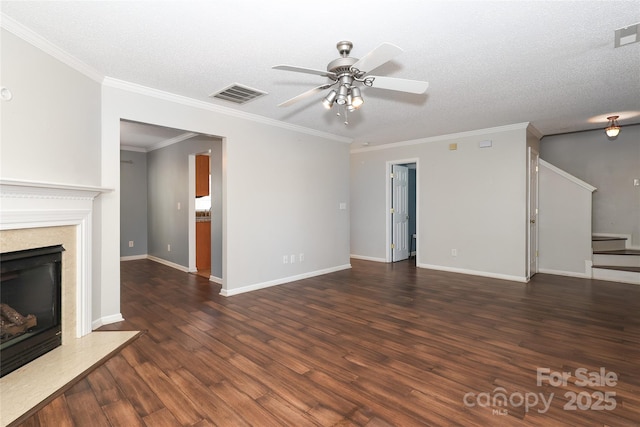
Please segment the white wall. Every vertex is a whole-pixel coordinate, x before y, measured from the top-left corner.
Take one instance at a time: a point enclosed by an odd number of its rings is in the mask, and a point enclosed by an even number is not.
[[[57,59],[2,27],[1,34],[1,65],[2,85],[12,91],[13,98],[10,102],[1,101],[0,152],[0,178],[62,184],[115,188],[114,181],[104,181],[102,175],[103,148],[101,144],[101,86],[94,76],[90,77]],[[98,325],[105,319],[120,319],[119,308],[119,265],[104,277],[100,260],[105,249],[110,253],[119,254],[119,245],[103,248],[100,208],[103,199],[112,198],[114,194],[104,193],[94,200],[93,232],[91,253],[92,261],[92,321]],[[119,152],[115,153],[116,173],[119,173]],[[112,215],[118,219],[119,213],[117,209]]]
[[[384,261],[386,252],[386,163],[417,158],[418,214],[418,266],[526,281],[527,195],[527,123],[390,145],[352,150],[351,160],[352,225],[351,234],[351,249],[353,256]],[[479,141],[492,140],[492,148],[478,148]],[[457,144],[457,150],[448,150],[451,143]],[[451,249],[457,249],[457,257],[451,255]]]
[[[349,267],[349,210],[339,210],[340,203],[349,203],[349,140],[235,112],[209,104],[108,79],[100,85],[101,78],[45,41],[37,40],[47,53],[2,29],[2,84],[13,92],[13,101],[2,103],[1,178],[53,182],[74,185],[98,186],[115,190],[103,194],[94,201],[92,264],[92,314],[94,327],[120,318],[120,216],[120,119],[127,119],[223,137],[223,293],[228,295]],[[282,255],[305,254],[304,263],[283,264]],[[70,61],[67,65],[51,55]]]
[[[223,293],[229,295],[312,275],[349,267],[349,210],[339,210],[340,202],[349,202],[349,145],[344,141],[316,132],[307,132],[238,114],[226,114],[215,106],[107,79],[103,93],[103,133],[105,150],[118,150],[120,118],[223,137]],[[118,224],[111,218],[118,208],[115,200],[103,209],[104,216],[110,215],[104,230],[113,230],[112,237],[117,245]],[[113,175],[117,172],[115,155],[104,156],[103,170]],[[283,255],[304,253],[304,263],[283,264]],[[116,267],[117,259],[103,259],[103,265]]]
[[[632,235],[631,245],[640,249],[640,186],[633,187],[633,178],[640,179],[640,125],[623,127],[618,137],[610,140],[602,129],[591,131],[545,137],[541,142],[541,158],[598,188],[593,195],[593,233]]]
[[[590,277],[590,270],[592,254],[591,234],[592,206],[592,193],[595,188],[548,163],[541,159],[539,177],[539,214],[538,218],[539,230],[539,272],[582,277]]]
[[[53,182],[79,185],[100,186],[100,84],[31,45],[3,28],[1,35],[1,65],[2,86],[7,88],[13,93],[13,100],[2,103],[0,158],[0,173],[2,178],[10,179]]]

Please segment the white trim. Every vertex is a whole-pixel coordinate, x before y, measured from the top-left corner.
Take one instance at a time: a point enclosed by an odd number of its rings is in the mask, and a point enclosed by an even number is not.
[[[188,273],[190,272],[188,268],[179,264],[154,256],[150,255],[147,255],[147,259],[173,268],[183,272]]]
[[[1,178],[0,183],[2,190],[2,197],[9,197],[28,198],[32,197],[39,198],[55,198],[68,199],[91,200],[101,193],[106,192],[112,192],[112,189],[102,187],[73,185],[61,183],[32,181],[30,180],[20,180]]]
[[[385,263],[388,261],[384,258],[372,257],[360,255],[352,254],[350,254],[350,258],[368,261]]]
[[[148,259],[148,255],[147,254],[143,254],[141,255],[125,256],[121,256],[120,259],[121,262],[131,261],[138,260]]]
[[[539,140],[540,140],[545,136],[539,130],[530,123],[528,123],[527,130],[528,131]]]
[[[591,274],[585,273],[566,271],[560,270],[548,269],[540,268],[537,273],[555,275],[569,277],[573,277],[585,279],[589,279],[591,278]]]
[[[42,50],[46,53],[89,78],[99,83],[103,83],[104,75],[89,65],[72,56],[60,48],[38,34],[13,19],[2,12],[0,22],[0,26],[33,46]]]
[[[210,281],[214,283],[222,285],[223,283],[223,279],[219,277],[211,275],[210,274],[209,281]]]
[[[539,165],[545,167],[551,171],[572,182],[582,187],[591,192],[597,190],[597,188],[587,183],[559,168],[547,162],[542,159],[539,159]]]
[[[117,313],[117,314],[106,316],[98,319],[92,322],[92,329],[95,330],[105,325],[120,322],[125,320],[121,314],[122,313]]]
[[[100,193],[113,191],[105,188],[62,184],[58,183],[0,179],[0,197],[1,201],[0,230],[38,228],[56,226],[76,226],[77,251],[76,270],[76,336],[81,337],[92,332],[92,297],[91,293],[92,273],[92,227],[93,201]]]
[[[344,137],[300,126],[294,125],[266,117],[248,113],[218,105],[171,93],[133,83],[120,80],[109,77],[105,77],[103,83],[104,86],[127,91],[183,105],[206,110],[255,122],[286,129],[344,143],[350,144],[353,140],[352,138]]]
[[[386,247],[385,252],[386,257],[385,262],[392,262],[393,260],[391,245],[392,243],[392,229],[391,225],[392,219],[391,211],[392,205],[392,178],[390,178],[393,165],[416,164],[416,187],[415,191],[416,199],[416,235],[419,235],[419,208],[420,204],[419,199],[420,195],[419,180],[420,182],[419,175],[420,171],[419,164],[419,158],[409,158],[407,159],[391,160],[386,162],[385,195],[385,231],[386,235],[385,242]],[[416,246],[416,253],[418,252],[418,248]]]
[[[227,297],[274,286],[297,281],[304,279],[352,268],[350,264],[343,265],[316,271],[305,273],[298,275],[255,284],[232,289],[231,290],[223,289],[220,291],[220,295]]]
[[[121,151],[129,151],[146,153],[148,149],[141,147],[129,146],[125,145],[121,145],[120,148]]]
[[[481,271],[464,269],[452,267],[441,266],[437,265],[425,264],[419,263],[421,264],[417,264],[418,267],[423,268],[456,273],[485,277],[518,282],[529,283],[527,277],[522,276],[508,275]]]
[[[394,149],[402,147],[424,144],[439,141],[443,141],[478,136],[482,136],[491,133],[495,133],[516,130],[526,130],[530,123],[526,122],[525,123],[521,123],[496,127],[463,132],[456,133],[405,141],[390,143],[351,150],[350,154],[389,149]]]

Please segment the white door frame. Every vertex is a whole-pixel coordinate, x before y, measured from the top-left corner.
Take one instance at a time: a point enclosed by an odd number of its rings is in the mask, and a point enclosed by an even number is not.
[[[528,190],[527,211],[527,279],[529,279],[538,272],[538,263],[539,231],[538,211],[539,203],[539,153],[528,146],[527,165],[527,177],[528,181],[527,186]],[[532,160],[535,158],[536,170],[532,170]],[[532,271],[532,263],[535,267],[535,271]],[[536,187],[532,187],[532,181]],[[534,175],[535,179],[531,180]],[[535,221],[532,225],[531,221]]]
[[[419,177],[419,158],[411,158],[407,159],[386,161],[385,180],[386,189],[385,206],[385,227],[386,237],[385,241],[386,249],[385,261],[388,263],[392,262],[392,251],[391,247],[392,241],[392,218],[391,214],[392,196],[392,181],[391,177],[392,169],[392,165],[416,164],[416,235],[420,237],[420,231],[419,220],[420,216],[419,211],[420,204]],[[416,239],[416,260],[419,260],[418,239]]]

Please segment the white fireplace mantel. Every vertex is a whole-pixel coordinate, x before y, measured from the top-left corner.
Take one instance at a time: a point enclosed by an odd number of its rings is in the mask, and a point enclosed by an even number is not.
[[[77,236],[76,316],[77,338],[89,334],[92,329],[91,303],[92,241],[93,200],[101,194],[114,190],[106,188],[8,179],[0,179],[0,231],[5,230],[27,229],[62,226],[76,226]]]

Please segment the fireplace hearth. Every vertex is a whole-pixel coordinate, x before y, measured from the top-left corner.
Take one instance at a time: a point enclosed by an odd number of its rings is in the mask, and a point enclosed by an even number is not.
[[[62,253],[65,249],[60,245],[50,246],[4,253],[0,255],[0,378],[61,345],[62,339],[61,312],[61,291]]]

